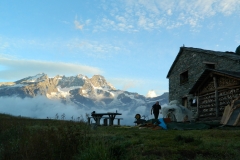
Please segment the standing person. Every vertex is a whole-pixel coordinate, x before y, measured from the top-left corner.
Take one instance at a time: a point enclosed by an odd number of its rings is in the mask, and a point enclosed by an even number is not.
[[[151,111],[151,116],[153,111],[153,113],[156,120],[157,118],[158,120],[159,112],[161,109],[161,104],[160,106],[159,101],[158,101],[152,106]]]

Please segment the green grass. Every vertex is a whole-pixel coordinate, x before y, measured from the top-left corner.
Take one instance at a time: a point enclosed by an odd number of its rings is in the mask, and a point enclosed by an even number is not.
[[[94,130],[83,121],[77,122],[57,120],[45,120],[16,117],[4,114],[0,114],[0,160],[22,160],[43,159],[54,160],[58,159],[88,160],[96,159],[103,160],[140,160],[144,159],[153,160],[160,159],[179,160],[194,159],[198,160],[213,159],[239,159],[240,155],[240,129],[232,127],[207,129],[203,130],[153,130],[148,128],[142,129],[136,127],[120,126],[122,127],[112,126],[105,127],[101,125]]]

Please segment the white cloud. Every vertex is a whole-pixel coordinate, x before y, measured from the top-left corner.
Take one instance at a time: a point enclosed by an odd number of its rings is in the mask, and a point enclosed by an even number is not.
[[[122,23],[126,23],[126,19],[122,16],[118,16],[117,14],[116,19]]]
[[[4,50],[9,47],[9,43],[7,42],[2,42],[4,43],[0,43],[0,50]]]
[[[60,120],[63,114],[65,115],[65,120],[71,120],[73,116],[73,120],[77,120],[78,117],[83,118],[83,120],[87,121],[86,118],[86,114],[91,114],[92,110],[100,113],[109,112],[114,112],[117,110],[118,113],[122,113],[123,114],[115,118],[119,117],[123,118],[121,125],[134,125],[135,115],[136,114],[138,113],[142,115],[146,115],[150,114],[148,109],[146,113],[146,107],[144,106],[138,106],[135,110],[131,110],[130,107],[128,110],[124,110],[121,108],[110,108],[112,109],[106,108],[108,109],[100,108],[94,108],[90,106],[88,107],[92,109],[88,109],[82,108],[72,105],[65,105],[58,100],[50,100],[43,96],[37,96],[33,98],[24,98],[24,99],[17,97],[0,97],[1,104],[0,108],[2,113],[10,114],[16,116],[21,116],[33,118],[44,119],[48,118],[55,119],[57,114]],[[117,124],[116,119],[113,124]],[[102,121],[101,119],[101,123],[103,123]],[[94,124],[94,119],[93,122]]]
[[[158,29],[159,31],[159,27],[164,27],[168,29],[173,28],[180,27],[184,25],[188,25],[193,28],[201,28],[202,24],[206,18],[214,18],[215,15],[223,15],[227,16],[238,13],[239,15],[240,9],[240,1],[238,0],[190,0],[178,0],[180,1],[172,0],[153,0],[149,1],[141,0],[126,0],[124,5],[118,6],[124,8],[111,10],[111,15],[113,19],[105,23],[107,19],[103,19],[102,24],[104,29],[108,29],[124,31],[132,32],[137,29],[137,30],[141,29],[145,30]],[[193,31],[196,31],[196,29],[189,29]],[[174,16],[168,17],[171,15],[176,15]],[[133,26],[130,28],[126,26]],[[175,16],[179,15],[179,17]]]
[[[66,43],[66,47],[70,50],[76,50],[76,53],[79,53],[81,50],[81,53],[83,53],[89,56],[94,58],[105,59],[113,56],[117,54],[121,51],[125,50],[125,46],[121,47],[116,45],[116,46],[112,44],[102,42],[94,41],[87,41],[76,39],[72,39],[74,40],[71,40]]]
[[[152,97],[150,98],[154,97],[157,97],[157,95],[155,91],[154,90],[150,90],[150,92],[149,90],[146,96],[147,97]]]
[[[47,54],[48,52],[49,54],[49,50],[54,50],[55,53],[51,52],[50,53],[51,54],[55,55],[58,53],[62,55],[60,56],[64,56],[66,52],[68,57],[73,56],[78,56],[84,54],[84,56],[88,56],[96,58],[104,59],[112,56],[120,52],[121,51],[123,51],[127,48],[124,46],[119,46],[119,43],[111,41],[111,45],[109,42],[99,41],[88,41],[84,39],[80,39],[76,38],[63,40],[55,39],[41,39],[43,40],[37,39],[38,40],[32,39],[16,39],[4,38],[0,37],[0,54],[9,53],[4,55],[5,57],[10,55],[10,54],[15,56],[16,57],[20,52],[21,54],[21,50],[25,50],[25,55],[28,55],[36,53],[39,54],[38,50],[41,50],[42,54],[46,52]],[[31,52],[28,51],[30,48]]]
[[[89,19],[87,19],[86,22],[87,25],[91,23],[91,20]]]
[[[0,56],[0,63],[4,68],[4,70],[0,70],[0,79],[9,80],[17,80],[28,76],[35,75],[38,73],[42,73],[42,72],[47,74],[50,76],[55,76],[59,74],[64,75],[74,75],[81,74],[89,76],[91,76],[94,74],[100,74],[104,73],[99,68],[77,64],[68,63],[60,62],[39,61],[33,60],[28,60],[14,59],[4,58]]]
[[[140,26],[145,28],[147,24],[147,21],[145,17],[143,16],[139,17],[138,23],[139,25]]]
[[[83,25],[81,25],[79,21],[75,20],[74,19],[75,28],[81,30],[83,29]]]
[[[168,15],[172,15],[172,10],[170,9],[168,9],[167,12]]]
[[[240,9],[240,1],[238,0],[223,0],[221,1],[220,2],[218,6],[217,6],[219,11],[226,15],[230,15],[234,13],[235,11],[239,11]]]
[[[110,78],[108,79],[110,83],[114,86],[115,86],[115,88],[123,90],[128,90],[133,88],[137,88],[141,86],[144,82],[145,81],[137,79],[123,78]]]

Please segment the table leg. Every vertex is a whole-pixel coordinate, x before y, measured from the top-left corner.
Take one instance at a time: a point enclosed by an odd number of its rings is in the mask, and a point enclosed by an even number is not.
[[[115,115],[109,115],[109,124],[110,126],[113,125],[113,122],[115,118]]]
[[[118,119],[118,125],[120,125],[120,119]]]

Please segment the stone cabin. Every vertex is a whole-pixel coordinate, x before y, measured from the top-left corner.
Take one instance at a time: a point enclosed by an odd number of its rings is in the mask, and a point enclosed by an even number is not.
[[[240,95],[240,54],[233,52],[225,52],[215,51],[189,47],[180,47],[179,52],[174,61],[166,77],[169,79],[169,101],[177,100],[184,106],[198,113],[198,118],[207,119],[211,118],[216,119],[216,117],[219,119],[223,113],[225,105],[230,104],[232,99],[233,99]],[[226,100],[223,104],[223,100]]]

